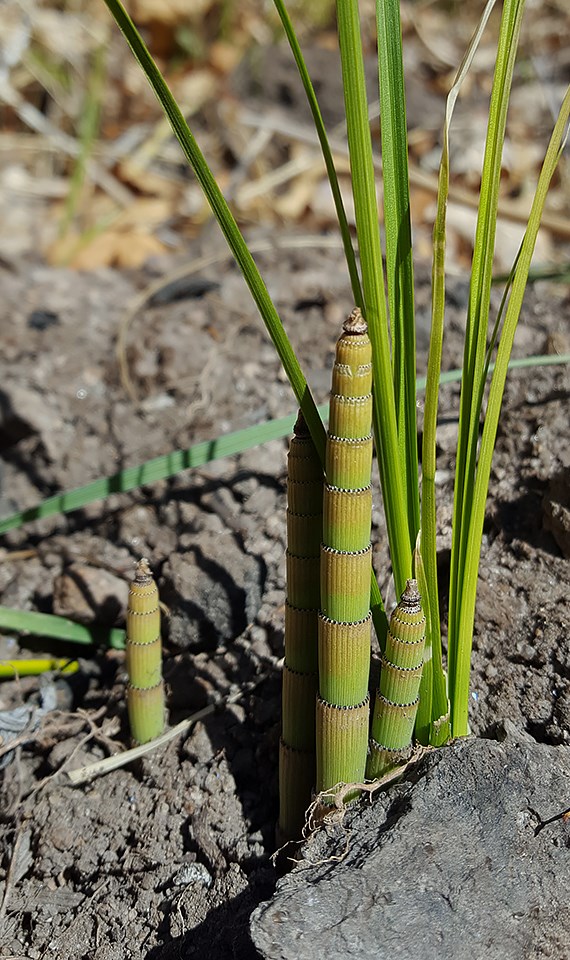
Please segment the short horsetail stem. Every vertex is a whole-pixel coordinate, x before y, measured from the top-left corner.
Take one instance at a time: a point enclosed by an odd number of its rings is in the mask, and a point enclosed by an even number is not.
[[[319,697],[317,701],[317,791],[328,791],[338,782],[348,783],[362,780],[365,772],[369,717],[368,688],[371,631],[370,598],[371,519],[372,393],[371,347],[366,324],[356,308],[345,322],[342,334],[337,343],[331,393],[329,427],[326,448],[326,480],[323,502],[323,544],[321,550],[321,610],[319,616]]]
[[[285,661],[283,675],[282,720],[279,766],[280,793],[279,837],[282,841],[300,838],[315,781],[315,707],[318,684],[317,677],[317,658],[318,612],[320,604],[319,561],[322,530],[323,477],[321,463],[303,418],[299,413],[288,455],[287,560],[287,598],[285,616]]]
[[[426,619],[423,612],[416,580],[409,579],[400,600],[391,617],[381,669],[379,688],[377,692],[372,725],[372,736],[366,774],[369,779],[375,779],[382,776],[399,763],[408,758],[411,752],[411,741],[419,699],[419,692],[423,663]]]
[[[162,659],[158,591],[147,560],[143,558],[137,563],[134,580],[130,587],[127,610],[126,651],[126,661],[129,680],[127,695],[129,721],[133,739],[140,744],[147,742],[162,734],[164,726],[164,686],[162,678]]]

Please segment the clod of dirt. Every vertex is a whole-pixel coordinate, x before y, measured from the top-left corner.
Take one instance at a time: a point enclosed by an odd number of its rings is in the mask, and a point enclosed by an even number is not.
[[[111,626],[124,616],[128,594],[128,586],[125,580],[120,579],[109,571],[75,562],[62,575],[55,580],[53,597],[54,613],[64,617],[68,617],[83,623],[97,622],[102,625]]]
[[[543,501],[544,525],[545,529],[551,532],[565,558],[570,558],[570,465],[565,470],[551,479]]]
[[[260,607],[264,577],[263,565],[259,559],[245,553],[230,532],[226,531],[221,534],[203,533],[200,543],[186,552],[171,555],[163,570],[164,586],[161,592],[164,601],[172,611],[170,622],[170,640],[183,649],[202,643],[215,644],[221,640],[230,640],[240,635],[255,617]]]
[[[536,743],[507,723],[505,741],[463,740],[426,756],[412,778],[385,793],[370,807],[360,806],[346,814],[344,821],[319,834],[306,850],[305,860],[280,881],[273,899],[259,906],[252,915],[251,930],[254,943],[266,960],[313,960],[314,956],[384,960],[415,960],[419,955],[424,960],[516,960],[567,956],[570,928],[567,900],[570,877],[570,824],[562,815],[569,806],[570,755],[567,749]]]

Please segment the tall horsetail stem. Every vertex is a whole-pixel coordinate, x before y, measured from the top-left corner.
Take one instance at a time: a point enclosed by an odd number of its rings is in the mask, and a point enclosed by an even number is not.
[[[128,714],[132,737],[139,745],[147,742],[162,734],[164,726],[164,686],[162,678],[162,656],[160,632],[160,616],[158,591],[147,560],[143,558],[137,563],[134,580],[130,586],[127,609],[126,660],[129,683],[127,693]]]
[[[300,839],[315,780],[315,705],[318,686],[317,661],[318,613],[320,603],[319,563],[322,534],[323,475],[320,460],[303,417],[299,412],[288,454],[287,509],[287,595],[285,617],[285,662],[283,671],[282,728],[279,756],[280,807],[278,832],[279,840]]]
[[[400,600],[391,617],[381,669],[379,688],[376,697],[372,726],[372,736],[366,773],[369,779],[375,779],[382,776],[399,763],[407,759],[411,752],[411,741],[419,700],[419,692],[423,663],[426,621],[416,580],[409,579]]]
[[[319,697],[317,701],[317,791],[326,792],[340,782],[349,783],[362,780],[365,772],[369,717],[368,688],[371,631],[370,598],[371,527],[372,387],[371,346],[365,321],[357,307],[344,323],[342,335],[337,343],[333,372],[326,454],[326,479],[323,502],[323,544],[321,550],[321,606],[318,636],[319,664]]]

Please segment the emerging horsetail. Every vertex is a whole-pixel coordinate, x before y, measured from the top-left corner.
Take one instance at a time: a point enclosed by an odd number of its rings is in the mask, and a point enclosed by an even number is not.
[[[283,671],[282,726],[279,759],[280,798],[279,831],[282,840],[300,838],[315,781],[315,705],[317,690],[317,620],[320,603],[319,562],[322,533],[323,476],[321,463],[301,413],[295,426],[288,457],[287,562],[287,595],[285,621],[285,663]]]
[[[400,0],[377,0],[376,13],[387,284],[383,268],[368,99],[358,0],[338,0],[336,8],[359,263],[356,258],[324,122],[296,36],[282,0],[275,0],[311,107],[337,209],[354,300],[365,309],[373,347],[374,427],[385,516],[396,589],[399,594],[412,572],[412,555],[420,527],[421,580],[428,620],[429,668],[423,681],[420,740],[441,746],[448,734],[461,737],[468,732],[469,679],[478,568],[491,467],[509,361],[548,188],[563,151],[570,114],[570,89],[564,96],[542,166],[526,228],[497,318],[491,318],[491,287],[507,113],[525,0],[503,0],[485,145],[466,323],[453,509],[448,631],[448,675],[443,672],[438,592],[435,477],[436,428],[445,313],[446,213],[450,179],[449,126],[457,98],[492,10],[493,0],[488,2],[448,95],[438,187],[432,266],[432,315],[422,450],[421,512],[418,484],[415,378],[416,360],[412,238]],[[370,590],[368,495],[372,441],[370,435],[370,345],[360,317],[355,313],[339,344],[325,464],[327,487],[324,504],[320,615],[318,623],[320,694],[317,703],[317,789],[330,789],[336,782],[362,780],[368,722],[367,687]],[[120,0],[104,0],[155,93],[219,223],[274,344],[321,459],[325,451],[325,431],[304,374],[247,244],[182,112]],[[369,777],[406,755],[414,721],[423,652],[423,616],[415,582],[410,580],[392,622],[374,717]],[[308,618],[317,604],[316,556],[288,549],[288,635],[294,619]],[[285,768],[296,750],[310,754],[312,733],[304,739],[295,714],[294,676],[311,677],[315,668],[306,661],[296,662],[288,641],[281,765]],[[377,583],[372,577],[372,603],[383,637],[386,625]],[[351,518],[343,529],[343,512]],[[319,513],[303,506],[307,516]]]
[[[162,656],[160,630],[160,616],[158,591],[147,560],[143,558],[137,564],[134,581],[130,585],[127,610],[126,659],[129,682],[127,696],[129,721],[133,739],[140,744],[147,742],[162,734],[164,725],[164,686],[162,678]]]
[[[367,767],[367,778],[374,779],[382,776],[398,763],[408,758],[411,752],[411,741],[417,712],[425,642],[426,622],[416,581],[409,578],[401,598],[391,617],[381,669],[379,688],[376,697],[372,726],[372,736]]]
[[[345,322],[342,334],[337,344],[331,394],[329,428],[326,446],[326,481],[323,503],[323,543],[321,549],[321,606],[318,635],[319,663],[319,696],[317,700],[317,791],[327,791],[339,782],[349,783],[362,780],[365,772],[369,717],[368,688],[371,625],[370,606],[371,515],[372,397],[371,347],[366,325],[357,307]]]

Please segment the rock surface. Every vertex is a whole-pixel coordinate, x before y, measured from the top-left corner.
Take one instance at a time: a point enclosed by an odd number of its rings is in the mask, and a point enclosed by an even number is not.
[[[315,956],[383,960],[474,960],[516,960],[566,956],[570,937],[570,915],[567,904],[570,875],[570,824],[561,818],[569,803],[570,753],[567,748],[539,744],[507,727],[508,737],[502,742],[474,739],[454,742],[449,748],[427,755],[405,781],[383,793],[372,805],[348,811],[343,822],[320,832],[305,851],[305,860],[279,882],[273,899],[259,906],[252,916],[251,931],[255,945],[266,960],[313,960]]]

